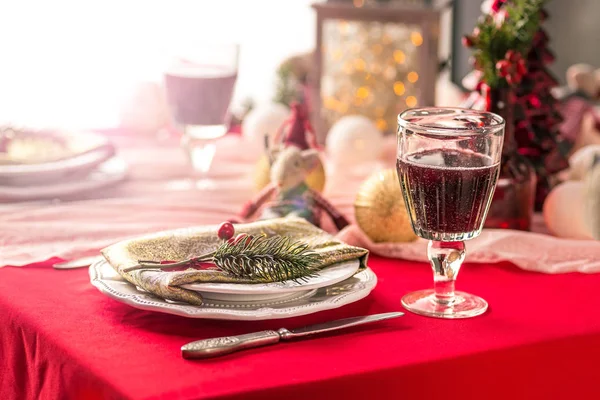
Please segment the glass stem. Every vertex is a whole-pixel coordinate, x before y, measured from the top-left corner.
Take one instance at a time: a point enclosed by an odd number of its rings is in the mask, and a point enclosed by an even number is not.
[[[191,161],[193,169],[200,178],[204,178],[208,172],[210,168],[216,151],[216,147],[214,143],[204,143],[206,144],[201,144],[193,148],[189,151]]]
[[[444,305],[452,305],[455,299],[455,282],[459,271],[466,254],[466,247],[463,241],[453,242],[429,241],[428,248],[428,255],[434,274],[434,283],[435,301]]]
[[[184,134],[181,139],[181,144],[188,156],[195,177],[200,178],[205,178],[211,166],[216,151],[216,147],[214,140],[211,136],[215,131],[214,127],[194,127],[184,126]]]

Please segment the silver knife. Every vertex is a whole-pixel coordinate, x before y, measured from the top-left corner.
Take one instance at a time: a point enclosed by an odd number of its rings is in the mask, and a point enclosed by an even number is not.
[[[288,340],[346,328],[373,322],[399,317],[405,314],[401,312],[386,313],[342,319],[291,330],[284,328],[277,330],[267,330],[248,334],[207,339],[191,342],[181,347],[182,357],[188,359],[200,359],[220,356],[232,353],[240,350],[263,346],[277,343],[282,340]]]

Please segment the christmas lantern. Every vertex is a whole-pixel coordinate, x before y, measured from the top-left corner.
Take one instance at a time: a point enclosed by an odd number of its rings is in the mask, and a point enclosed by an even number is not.
[[[433,105],[435,94],[435,77],[437,73],[439,22],[439,11],[423,4],[430,2],[404,1],[367,1],[361,0],[320,3],[313,5],[317,15],[317,27],[315,57],[315,72],[311,83],[315,114],[315,125],[318,135],[322,138],[334,123],[343,116],[360,114],[370,118],[383,133],[395,132],[397,115],[405,109],[417,106]]]

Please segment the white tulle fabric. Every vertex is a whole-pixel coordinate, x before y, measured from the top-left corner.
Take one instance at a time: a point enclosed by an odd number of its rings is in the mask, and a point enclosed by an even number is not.
[[[0,266],[23,266],[55,257],[70,260],[97,254],[100,249],[123,239],[157,231],[204,224],[217,224],[235,215],[245,201],[252,196],[252,173],[255,159],[243,152],[244,142],[240,137],[230,137],[219,144],[212,174],[212,187],[199,190],[188,190],[171,184],[186,175],[186,160],[175,141],[158,145],[148,138],[125,138],[118,142],[120,155],[131,165],[129,180],[113,188],[86,194],[63,201],[0,205]],[[507,260],[526,270],[547,273],[581,272],[586,273],[600,272],[600,241],[558,239],[547,234],[498,230],[489,230],[467,243],[468,262],[491,263]],[[393,165],[393,160],[357,167],[351,171],[327,165],[328,180],[326,195],[346,216],[353,216],[353,199],[362,181],[375,169]],[[379,255],[417,261],[426,261],[426,240],[418,240],[412,243],[390,244],[376,244],[371,242],[356,225],[351,225],[338,234],[341,238],[351,244],[362,246]],[[543,225],[538,222],[536,231],[543,231]],[[331,230],[331,226],[326,224],[325,229]]]
[[[590,273],[600,272],[600,242],[588,240],[577,240],[556,238],[542,233],[524,232],[509,230],[484,230],[479,237],[467,242],[467,262],[480,263],[494,263],[502,261],[508,261],[525,270],[552,274],[573,272]],[[368,248],[375,254],[395,258],[417,261],[426,261],[427,241],[422,239],[409,243],[396,244],[392,243],[373,243],[357,226],[353,225],[339,233],[339,237],[348,243]]]

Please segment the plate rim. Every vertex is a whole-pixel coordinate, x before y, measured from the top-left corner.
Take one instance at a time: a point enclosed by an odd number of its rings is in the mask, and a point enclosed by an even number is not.
[[[353,260],[347,260],[335,263],[322,269],[324,270],[333,267],[348,264],[355,264],[355,269],[353,265],[353,272],[347,276],[335,278],[325,282],[316,283],[309,287],[305,286],[296,286],[284,288],[279,288],[275,287],[262,290],[240,289],[242,290],[229,289],[225,288],[228,286],[235,285],[230,283],[218,283],[212,284],[217,286],[208,290],[204,289],[193,289],[189,286],[196,285],[203,285],[206,283],[197,283],[182,285],[183,288],[197,292],[232,294],[232,295],[253,294],[266,294],[285,293],[319,288],[329,286],[340,282],[354,275],[360,267],[360,262],[357,258]],[[219,290],[218,285],[221,285],[224,287]],[[284,283],[282,282],[271,282],[274,283]],[[283,282],[292,282],[290,280]]]
[[[49,175],[71,171],[80,168],[91,168],[115,156],[117,152],[116,147],[107,139],[99,135],[89,131],[84,130],[77,135],[86,135],[99,141],[99,144],[94,147],[66,158],[35,163],[11,164],[0,164],[0,179],[7,179],[40,174]]]
[[[116,156],[107,160],[91,169],[86,177],[82,179],[66,182],[60,182],[42,185],[34,184],[23,186],[0,185],[0,201],[20,201],[34,199],[43,199],[75,195],[104,188],[121,182],[127,179],[129,172],[129,166],[124,159]],[[109,172],[101,170],[109,163],[118,164],[119,171],[113,171]],[[101,174],[102,178],[93,180],[86,179],[93,173],[97,173]]]
[[[132,294],[126,294],[117,291],[107,285],[101,278],[98,270],[105,264],[111,267],[105,259],[100,259],[89,266],[88,270],[91,284],[108,297],[125,304],[138,309],[175,315],[189,318],[204,319],[237,320],[252,321],[290,318],[338,308],[358,301],[368,296],[376,286],[378,280],[376,274],[367,266],[362,270],[352,275],[361,279],[362,287],[352,291],[334,295],[326,301],[321,301],[298,305],[293,307],[273,308],[268,306],[250,310],[224,307],[220,308],[212,308],[181,303],[168,303],[164,300],[155,298],[150,294],[139,292]],[[316,295],[319,289],[309,290],[309,298]],[[134,286],[126,281],[121,281],[126,285]],[[338,285],[344,281],[333,284]]]

